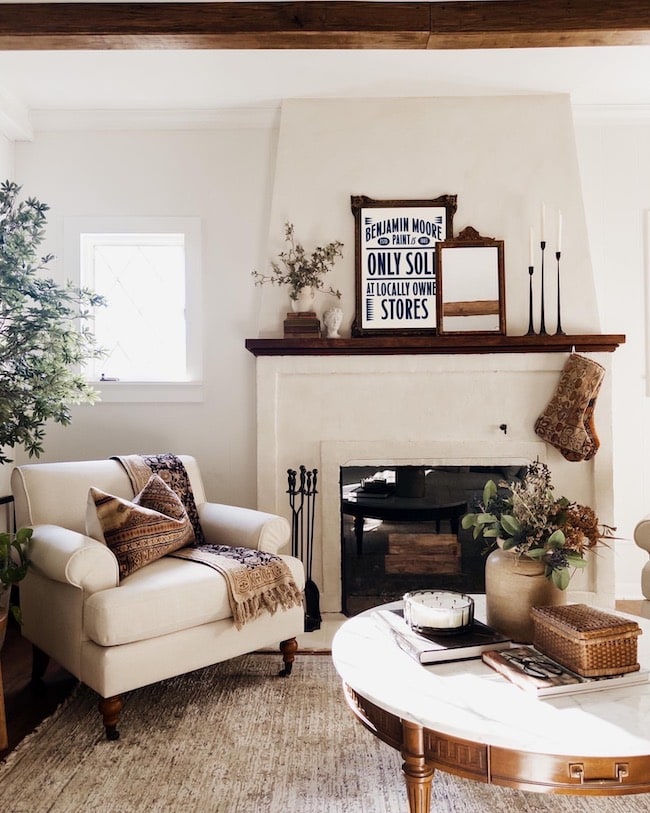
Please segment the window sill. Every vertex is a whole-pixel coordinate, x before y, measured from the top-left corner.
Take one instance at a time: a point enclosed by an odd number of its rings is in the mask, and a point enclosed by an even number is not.
[[[97,404],[108,403],[195,403],[203,401],[203,384],[199,382],[114,382],[101,381],[89,383],[100,393],[100,400]]]

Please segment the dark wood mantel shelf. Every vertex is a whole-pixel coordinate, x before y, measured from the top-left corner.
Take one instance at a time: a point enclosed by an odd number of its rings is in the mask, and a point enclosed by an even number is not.
[[[398,336],[364,337],[333,339],[319,338],[263,338],[246,340],[245,346],[254,356],[311,355],[380,355],[513,353],[570,352],[614,352],[625,340],[625,335],[599,334],[579,334],[574,335],[514,336],[490,335]]]

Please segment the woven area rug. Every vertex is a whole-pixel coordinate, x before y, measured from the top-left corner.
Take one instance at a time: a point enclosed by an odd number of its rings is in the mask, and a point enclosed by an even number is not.
[[[277,678],[278,655],[252,654],[127,694],[121,725],[121,739],[111,743],[104,739],[94,694],[83,687],[0,765],[0,808],[5,813],[176,813],[405,813],[407,806],[399,754],[375,738],[358,723],[346,706],[329,655],[298,655],[291,678]],[[635,813],[650,811],[650,796],[585,798],[541,795],[488,786],[437,772],[433,784],[432,813],[547,813]]]

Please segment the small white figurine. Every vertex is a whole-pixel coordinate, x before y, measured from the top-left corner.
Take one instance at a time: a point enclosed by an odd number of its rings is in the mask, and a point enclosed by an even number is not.
[[[340,338],[339,329],[341,325],[343,317],[343,310],[339,307],[333,307],[324,312],[323,321],[327,329],[327,338]]]

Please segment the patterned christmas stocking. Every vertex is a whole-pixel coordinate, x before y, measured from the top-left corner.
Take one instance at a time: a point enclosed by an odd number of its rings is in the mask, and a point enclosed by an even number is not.
[[[567,361],[563,370],[555,393],[548,405],[535,424],[535,432],[546,441],[558,449],[566,459],[574,462],[591,459],[596,453],[600,444],[596,431],[593,417],[596,400],[605,372],[603,366],[588,358],[572,353]]]

